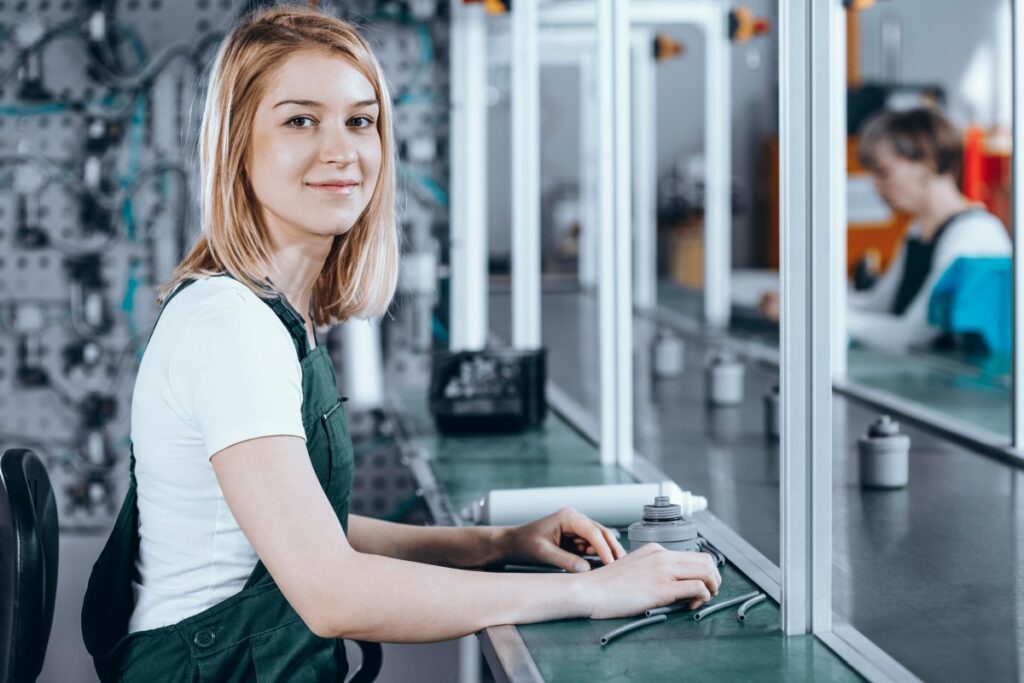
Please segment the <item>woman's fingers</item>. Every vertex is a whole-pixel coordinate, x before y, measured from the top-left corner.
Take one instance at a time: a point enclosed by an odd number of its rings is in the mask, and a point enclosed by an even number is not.
[[[673,602],[677,602],[689,599],[689,603],[691,608],[695,602],[705,603],[711,600],[711,594],[707,586],[703,581],[695,579],[675,581],[673,586],[674,594],[674,598]]]
[[[710,595],[717,595],[721,583],[721,576],[714,560],[711,556],[705,553],[688,553],[680,552],[671,554],[672,570],[673,578],[677,581],[697,580],[704,584]]]
[[[615,559],[620,559],[627,554],[625,550],[617,538],[615,532],[602,525],[598,524],[603,536],[609,544]]]
[[[567,509],[564,513],[562,523],[562,534],[571,534],[583,539],[589,545],[604,564],[612,563],[614,556],[611,547],[603,535],[601,527],[581,513],[572,509]]]

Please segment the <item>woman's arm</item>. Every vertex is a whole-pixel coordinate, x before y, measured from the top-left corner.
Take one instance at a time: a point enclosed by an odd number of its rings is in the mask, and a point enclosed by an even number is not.
[[[450,569],[358,552],[350,544],[314,473],[302,438],[278,436],[250,440],[224,448],[212,457],[213,467],[232,514],[290,604],[311,629],[320,636],[394,642],[426,642],[460,637],[491,625],[522,623],[573,617],[607,618],[637,614],[647,608],[687,599],[696,606],[717,592],[721,577],[708,554],[671,552],[652,544],[607,566],[579,574],[501,574]]]
[[[847,325],[850,336],[868,346],[897,352],[904,351],[911,346],[929,343],[941,333],[941,328],[928,324],[928,305],[936,285],[946,271],[958,258],[966,256],[993,256],[1010,255],[1012,247],[1003,227],[994,217],[984,214],[980,217],[965,217],[952,224],[936,246],[929,274],[920,289],[903,314],[899,316],[884,312],[849,310],[847,316]]]
[[[453,528],[423,527],[391,523],[350,514],[348,528],[348,541],[356,551],[400,559],[458,568],[478,567],[505,562],[550,564],[572,572],[587,571],[591,567],[579,555],[594,554],[606,565],[625,555],[625,551],[610,530],[571,509],[563,509],[540,520],[513,527],[471,527]]]
[[[424,527],[393,523],[356,515],[350,515],[348,525],[348,542],[357,552],[429,564],[460,568],[479,567],[498,563],[504,560],[505,535],[508,529],[503,527]]]
[[[857,310],[878,312],[883,313],[890,311],[900,282],[902,278],[905,265],[906,243],[904,242],[901,246],[897,255],[886,272],[881,275],[871,288],[863,291],[856,291],[850,288],[847,294],[847,304],[852,313]]]

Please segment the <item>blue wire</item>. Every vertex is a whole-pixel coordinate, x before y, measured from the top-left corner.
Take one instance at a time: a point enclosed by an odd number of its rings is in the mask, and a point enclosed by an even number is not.
[[[42,104],[24,105],[8,105],[0,106],[0,115],[13,116],[24,116],[45,115],[62,112],[69,108],[68,104],[60,103],[40,103]]]
[[[434,179],[424,175],[420,179],[421,183],[431,192],[437,202],[443,206],[448,206],[449,202],[448,194]]]

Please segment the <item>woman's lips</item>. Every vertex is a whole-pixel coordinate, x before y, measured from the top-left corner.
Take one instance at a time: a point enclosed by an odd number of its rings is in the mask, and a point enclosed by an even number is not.
[[[358,187],[358,183],[342,183],[340,184],[310,184],[309,187],[334,194],[345,195],[352,195]]]

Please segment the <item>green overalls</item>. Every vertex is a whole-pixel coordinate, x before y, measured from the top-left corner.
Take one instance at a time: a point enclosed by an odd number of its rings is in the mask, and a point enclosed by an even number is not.
[[[262,562],[258,562],[240,593],[176,624],[130,634],[126,631],[134,606],[132,581],[136,576],[136,561],[139,544],[134,453],[130,460],[130,485],[113,530],[91,573],[82,611],[83,638],[102,681],[142,681],[152,683],[167,681],[343,681],[349,669],[342,640],[323,639],[311,632],[283,596]],[[322,345],[310,351],[304,322],[283,297],[264,300],[287,328],[298,352],[302,373],[302,417],[307,449],[317,476],[347,533],[348,504],[354,469],[353,450],[336,385],[332,364]],[[360,643],[366,656],[379,658],[379,645]],[[192,283],[186,280],[167,301]]]

